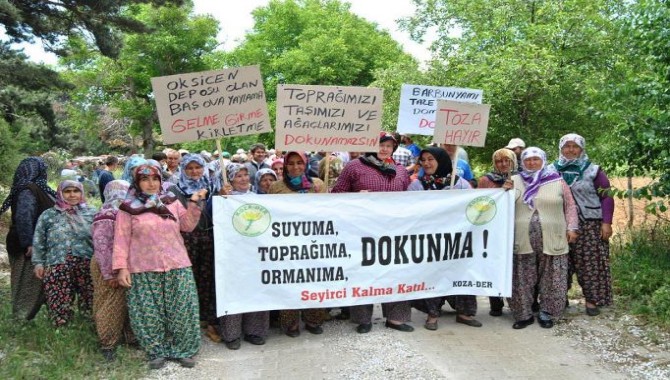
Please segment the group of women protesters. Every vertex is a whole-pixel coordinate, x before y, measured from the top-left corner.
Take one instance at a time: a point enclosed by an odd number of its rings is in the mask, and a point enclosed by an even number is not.
[[[163,368],[167,359],[178,361],[183,367],[193,367],[200,344],[201,328],[210,339],[236,351],[243,341],[256,345],[265,344],[270,324],[269,310],[217,317],[214,278],[214,244],[211,202],[213,195],[326,193],[363,192],[469,190],[472,184],[454,173],[452,160],[443,148],[431,147],[421,150],[418,161],[422,170],[414,177],[391,157],[400,144],[391,134],[382,133],[378,151],[367,153],[347,163],[333,184],[308,176],[308,159],[303,152],[291,152],[250,178],[247,167],[233,162],[225,168],[226,181],[222,181],[220,167],[209,165],[198,153],[183,156],[178,183],[164,183],[160,163],[135,156],[127,161],[122,179],[110,182],[104,189],[105,202],[98,212],[87,204],[81,183],[65,179],[54,192],[47,184],[46,165],[40,157],[27,157],[18,166],[9,196],[2,205],[0,214],[11,208],[12,216],[7,242],[11,268],[12,312],[16,318],[32,320],[45,302],[49,317],[57,328],[66,324],[73,318],[75,300],[81,312],[93,316],[103,356],[113,361],[116,346],[121,343],[138,344],[146,352],[151,369]],[[613,199],[607,194],[610,184],[602,169],[588,160],[583,137],[570,133],[559,140],[559,159],[548,165],[545,152],[535,146],[524,149],[517,164],[517,155],[509,149],[499,149],[492,154],[492,170],[478,180],[478,188],[499,188],[514,192],[515,207],[512,296],[507,300],[514,319],[513,329],[523,329],[537,320],[541,327],[550,328],[564,310],[573,273],[583,290],[587,315],[594,316],[612,303],[608,240],[612,234]],[[425,329],[436,330],[444,302],[456,310],[456,322],[477,328],[483,325],[475,319],[477,307],[476,296],[458,295],[411,301],[390,302],[382,305],[385,327],[404,332],[414,331],[409,323],[412,306],[426,313]],[[279,310],[279,323],[286,336],[299,337],[301,323],[311,334],[321,334],[327,313],[324,309]],[[373,305],[358,305],[346,310],[358,333],[368,333],[372,327]],[[491,297],[491,316],[503,315],[504,299]],[[533,303],[538,301],[540,310],[534,314]]]

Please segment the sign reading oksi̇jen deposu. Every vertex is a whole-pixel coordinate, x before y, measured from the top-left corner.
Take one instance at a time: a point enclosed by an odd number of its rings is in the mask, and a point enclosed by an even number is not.
[[[264,133],[271,131],[264,90],[258,65],[203,72],[188,73],[152,78],[151,81],[164,143],[168,144]]]
[[[332,307],[418,299],[448,295],[467,294],[486,296],[511,296],[514,193],[498,189],[372,193],[267,195],[254,194],[213,198],[217,315],[226,315],[254,311]],[[388,213],[400,204],[411,204],[426,214],[421,219],[410,213]]]
[[[278,85],[275,136],[276,149],[287,151],[299,150],[306,151],[366,151],[377,150],[379,135],[381,130],[383,91],[378,88],[326,86],[291,85]]]

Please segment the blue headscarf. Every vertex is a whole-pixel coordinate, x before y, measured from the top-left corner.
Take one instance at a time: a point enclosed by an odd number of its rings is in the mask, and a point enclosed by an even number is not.
[[[134,155],[129,158],[124,167],[124,169],[122,174],[121,179],[126,181],[129,183],[133,183],[133,169],[139,166],[147,163],[146,159],[140,155]]]
[[[186,154],[182,159],[180,166],[180,174],[178,184],[179,189],[186,195],[190,195],[202,189],[208,190],[208,198],[212,192],[212,187],[209,178],[209,172],[206,166],[208,164],[200,154]],[[203,168],[203,174],[197,179],[192,178],[187,175],[185,170],[187,165],[193,162],[195,162]]]

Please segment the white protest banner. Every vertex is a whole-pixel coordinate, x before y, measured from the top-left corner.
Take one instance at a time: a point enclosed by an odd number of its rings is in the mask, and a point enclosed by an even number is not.
[[[483,90],[452,87],[444,87],[403,84],[401,88],[400,101],[397,129],[398,133],[405,134],[432,135],[435,127],[435,114],[438,99],[452,100],[461,102],[482,103]]]
[[[485,142],[487,131],[489,117],[490,105],[438,100],[435,131],[433,137],[433,142],[440,144],[445,144],[480,147],[485,146]]]
[[[511,296],[514,193],[496,189],[476,190],[424,191],[418,192],[273,195],[215,196],[213,208],[215,247],[215,272],[218,315],[265,310],[331,307],[417,299],[447,295],[468,294],[487,296]],[[397,205],[411,205],[414,212],[401,211]]]
[[[381,130],[383,91],[377,88],[297,85],[278,85],[275,136],[275,149],[287,151],[299,150],[304,151],[377,151],[379,135]]]
[[[246,66],[221,70],[181,74],[151,78],[163,140],[167,144],[264,133],[271,131],[266,102],[259,66]]]

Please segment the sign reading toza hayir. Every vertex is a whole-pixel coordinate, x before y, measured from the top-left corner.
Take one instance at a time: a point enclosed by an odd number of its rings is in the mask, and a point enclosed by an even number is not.
[[[215,245],[215,268],[218,315],[233,314],[251,311],[331,307],[417,299],[456,294],[469,294],[487,296],[507,296],[511,295],[514,193],[498,189],[373,193],[274,195],[214,196],[213,212]],[[409,204],[423,212],[420,219],[415,214],[394,212],[399,204]]]
[[[246,66],[221,70],[182,74],[152,78],[151,80],[164,142],[167,144],[264,133],[271,131],[262,79],[261,78],[259,66]]]
[[[295,150],[312,151],[368,151],[377,149],[379,134],[381,128],[383,91],[376,88],[295,85],[279,85],[277,96],[277,115],[275,144],[277,149],[291,151]]]

